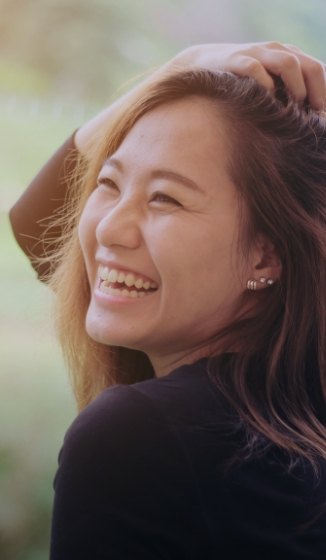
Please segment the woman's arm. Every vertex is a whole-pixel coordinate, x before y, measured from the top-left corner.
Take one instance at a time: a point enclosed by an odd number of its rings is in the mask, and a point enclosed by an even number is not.
[[[68,179],[75,167],[78,153],[74,141],[74,134],[65,141],[65,142],[44,165],[12,208],[9,215],[14,234],[19,245],[29,258],[40,279],[46,278],[50,266],[48,262],[37,262],[36,258],[45,256],[49,249],[45,243],[50,241],[49,237],[59,237],[61,232],[56,228],[51,228],[51,232],[46,229],[49,224],[49,220],[63,207],[68,189]]]
[[[130,104],[149,83],[154,82],[175,71],[198,67],[208,68],[213,71],[229,71],[241,76],[251,76],[272,92],[275,85],[271,76],[280,76],[291,94],[299,103],[307,99],[314,109],[320,110],[326,107],[326,87],[325,68],[323,64],[294,47],[277,43],[259,43],[255,44],[210,44],[194,46],[186,49],[154,72],[142,82],[84,125],[70,138],[61,147],[50,159],[32,181],[26,190],[10,211],[11,224],[18,243],[30,259],[40,278],[45,278],[50,269],[47,262],[40,264],[32,259],[51,254],[50,248],[45,254],[49,234],[52,238],[60,235],[60,231],[52,229],[50,233],[46,232],[45,226],[54,214],[62,208],[66,196],[69,183],[67,179],[73,170],[77,159],[75,154],[79,152],[86,157],[94,139],[105,130],[111,117]]]

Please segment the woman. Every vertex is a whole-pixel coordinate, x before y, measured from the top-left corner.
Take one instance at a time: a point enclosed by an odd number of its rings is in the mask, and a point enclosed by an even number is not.
[[[76,132],[75,143],[84,154],[62,218],[46,231],[45,241],[61,234],[60,246],[50,247],[38,274],[48,277],[57,294],[61,340],[71,368],[75,391],[81,412],[66,435],[56,479],[51,550],[51,559],[80,558],[234,558],[245,552],[250,558],[323,559],[326,551],[325,335],[326,225],[325,165],[326,161],[325,78],[322,65],[292,47],[268,44],[253,46],[208,46],[187,50],[108,111]],[[12,221],[19,242],[34,229],[18,226],[24,207],[37,200],[37,218],[49,216],[48,189],[59,192],[62,161],[73,145],[69,142],[56,155],[12,211]],[[44,249],[34,243],[23,249],[44,256]],[[50,210],[62,214],[62,197]],[[272,74],[283,78],[274,93]],[[236,77],[231,73],[215,73],[219,69],[257,78]]]

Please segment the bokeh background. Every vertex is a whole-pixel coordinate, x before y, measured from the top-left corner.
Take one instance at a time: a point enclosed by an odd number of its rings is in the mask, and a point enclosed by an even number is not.
[[[57,457],[65,431],[76,414],[75,407],[66,372],[51,324],[52,295],[38,282],[27,260],[17,247],[11,234],[7,214],[9,208],[54,149],[79,125],[119,94],[119,88],[147,69],[158,65],[190,44],[208,42],[237,42],[275,40],[296,44],[318,58],[326,60],[326,0],[108,0],[0,0],[0,321],[0,559],[5,560],[42,560],[48,557],[49,532],[53,494],[52,483],[57,463]]]

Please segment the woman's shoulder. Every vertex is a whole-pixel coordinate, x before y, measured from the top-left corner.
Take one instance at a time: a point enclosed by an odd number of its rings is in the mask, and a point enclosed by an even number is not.
[[[168,558],[183,557],[183,549],[200,548],[205,531],[190,471],[182,448],[167,424],[163,415],[154,405],[149,397],[141,394],[131,386],[117,385],[107,389],[77,417],[67,432],[60,454],[59,464],[54,483],[55,492],[54,525],[54,548],[59,551],[56,557],[60,557],[62,547],[71,553],[70,558],[79,553],[81,558],[94,556],[99,549],[107,551],[109,557],[132,558],[131,550],[145,558],[155,558],[157,542],[161,542]],[[191,525],[193,538],[183,541],[180,537],[180,530],[184,535]],[[78,547],[77,553],[75,537],[78,533]]]
[[[206,366],[207,359],[202,359],[194,364],[186,365],[180,367],[163,377],[156,377],[129,385],[117,384],[106,389],[89,405],[79,414],[68,431],[66,439],[77,437],[79,432],[83,432],[83,437],[88,430],[92,436],[113,430],[124,429],[127,425],[132,431],[140,428],[145,423],[144,429],[155,429],[159,426],[170,424],[179,417],[187,416],[189,420],[200,421],[198,414],[204,411],[213,410],[217,413],[216,400],[207,377]]]
[[[133,390],[132,386],[118,384],[106,389],[74,419],[65,436],[64,447],[76,446],[80,444],[84,447],[90,446],[94,448],[103,445],[111,447],[126,445],[130,448],[131,443],[137,441],[138,447],[145,437],[155,430],[162,423],[159,415],[152,404],[150,399]]]
[[[117,474],[123,463],[137,462],[141,470],[141,465],[146,466],[147,473],[149,462],[156,472],[165,472],[164,476],[170,470],[176,473],[179,469],[185,479],[193,476],[190,466],[192,460],[191,455],[200,453],[200,448],[206,445],[207,436],[212,437],[210,429],[206,435],[202,429],[211,419],[216,424],[216,407],[213,399],[209,401],[209,390],[207,395],[206,381],[201,377],[206,375],[201,363],[193,367],[184,366],[172,372],[164,378],[155,378],[130,385],[117,384],[104,390],[100,395],[77,416],[67,431],[60,454],[59,466],[64,468],[65,464],[80,462],[92,468],[92,464],[99,459],[103,465],[109,465],[111,474],[116,468]]]

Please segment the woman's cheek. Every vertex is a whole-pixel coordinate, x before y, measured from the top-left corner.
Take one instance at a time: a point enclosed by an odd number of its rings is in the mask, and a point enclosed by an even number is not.
[[[96,241],[96,222],[92,220],[87,211],[88,210],[84,210],[79,223],[78,228],[78,237],[80,246],[82,253],[89,282],[92,283],[94,280],[96,273],[95,269]]]
[[[89,245],[96,237],[96,228],[100,218],[98,215],[100,206],[98,204],[94,204],[93,197],[94,199],[94,192],[87,202],[82,212],[79,223],[78,228],[78,235],[80,243],[82,247]]]

